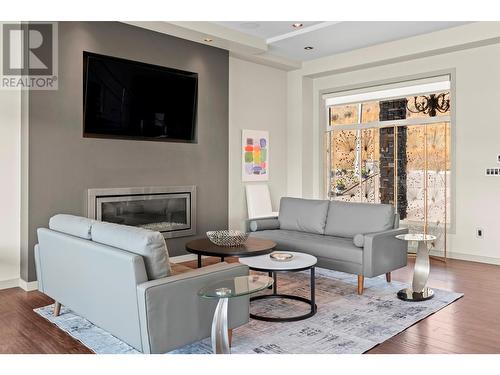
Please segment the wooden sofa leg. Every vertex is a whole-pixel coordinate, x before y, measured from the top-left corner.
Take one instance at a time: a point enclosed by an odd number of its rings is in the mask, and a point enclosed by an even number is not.
[[[57,317],[58,316],[60,315],[61,304],[60,303],[56,301],[54,305],[53,315]]]
[[[229,347],[232,347],[232,337],[233,329],[228,329],[228,335]]]
[[[364,276],[362,275],[358,275],[358,291],[357,289],[358,295],[362,295],[363,294],[364,284]]]
[[[387,282],[391,282],[391,272],[387,272],[389,273],[386,273],[386,280]]]

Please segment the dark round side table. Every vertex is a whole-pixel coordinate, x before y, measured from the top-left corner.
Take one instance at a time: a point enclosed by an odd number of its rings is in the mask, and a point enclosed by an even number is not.
[[[197,264],[198,268],[202,267],[202,256],[210,256],[219,257],[223,262],[226,257],[249,257],[271,253],[276,248],[276,243],[270,240],[262,239],[252,237],[247,239],[245,243],[236,247],[229,247],[219,246],[213,243],[207,238],[198,239],[190,241],[185,245],[187,251],[197,255]]]

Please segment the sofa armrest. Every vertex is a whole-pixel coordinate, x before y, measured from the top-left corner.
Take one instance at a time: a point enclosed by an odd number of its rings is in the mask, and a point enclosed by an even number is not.
[[[406,266],[407,262],[407,243],[395,238],[396,235],[409,233],[407,228],[400,228],[398,229],[393,229],[381,232],[366,234],[364,237],[363,260],[363,275],[367,277],[374,277],[397,269]]]
[[[248,275],[249,271],[248,267],[239,263],[229,264],[224,262],[194,270],[189,272],[143,283],[137,286],[138,303],[143,351],[147,353],[164,353],[210,336],[212,320],[217,301],[201,298],[197,293],[203,287],[221,280]],[[247,323],[249,318],[249,296],[230,299],[228,316],[229,320],[229,327],[233,328]]]
[[[258,231],[269,230],[279,229],[280,227],[280,223],[277,217],[271,217],[267,218],[261,218],[248,220],[247,227],[250,231],[254,232]]]

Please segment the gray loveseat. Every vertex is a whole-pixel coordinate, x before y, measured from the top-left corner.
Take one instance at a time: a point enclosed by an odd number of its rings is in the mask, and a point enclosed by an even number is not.
[[[54,312],[58,316],[62,304],[141,352],[146,353],[163,353],[210,336],[212,318],[217,302],[201,298],[196,294],[203,286],[225,279],[248,275],[248,267],[244,265],[221,263],[195,270],[176,271],[177,265],[170,265],[164,237],[159,233],[139,228],[96,221],[72,215],[56,215],[50,219],[49,228],[38,228],[38,243],[35,247],[35,260],[39,290],[56,300]],[[248,323],[249,315],[249,297],[237,297],[229,302],[229,329]]]
[[[284,197],[280,203],[279,218],[256,219],[249,222],[251,236],[273,240],[277,243],[277,249],[307,253],[316,256],[319,267],[340,271],[358,275],[358,293],[363,294],[364,277],[373,277],[384,274],[390,282],[390,272],[407,265],[407,243],[394,238],[399,234],[409,233],[407,228],[399,228],[399,218],[392,205],[322,200],[313,200]]]

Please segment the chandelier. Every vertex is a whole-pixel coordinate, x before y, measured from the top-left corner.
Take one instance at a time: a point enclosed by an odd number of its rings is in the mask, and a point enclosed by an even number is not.
[[[408,110],[413,113],[422,113],[427,114],[432,117],[436,116],[437,112],[443,113],[448,111],[450,107],[450,101],[449,92],[444,92],[437,95],[434,94],[418,96],[414,96],[412,100],[408,100],[407,107]]]

